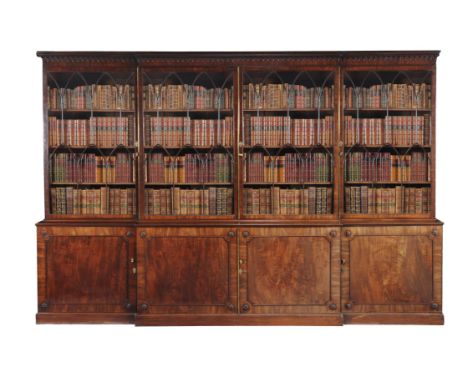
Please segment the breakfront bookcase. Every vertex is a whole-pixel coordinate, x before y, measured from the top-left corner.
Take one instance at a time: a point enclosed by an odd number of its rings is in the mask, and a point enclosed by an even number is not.
[[[43,61],[45,219],[37,224],[38,268],[38,323],[132,323],[139,325],[338,325],[350,323],[442,324],[442,224],[435,216],[435,159],[436,51],[363,51],[355,52],[37,52]]]

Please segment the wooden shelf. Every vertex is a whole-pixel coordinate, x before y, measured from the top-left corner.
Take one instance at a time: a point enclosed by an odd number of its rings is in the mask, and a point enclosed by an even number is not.
[[[419,148],[421,147],[425,149],[431,149],[432,145],[422,145],[418,144],[408,145],[400,145],[384,144],[366,145],[362,144],[356,145],[345,145],[345,149],[350,149],[354,147],[354,148],[359,149],[357,148],[376,149],[391,148],[400,149]]]
[[[279,108],[258,108],[260,109],[252,108],[245,108],[244,107],[243,112],[248,113],[258,113],[256,112],[262,113],[266,112],[273,113],[287,113],[288,111],[291,113],[313,113],[315,114],[319,112],[329,114],[334,112],[334,109],[329,108],[325,109],[311,109],[293,108],[289,109]]]
[[[420,109],[410,108],[390,108],[389,107],[388,112],[411,112],[426,113],[431,112],[431,109],[424,108]],[[354,108],[346,108],[345,107],[344,112],[358,112],[356,111],[363,112],[387,112],[387,108],[358,108],[360,109]]]
[[[101,187],[106,186],[113,187],[118,186],[133,187],[137,184],[135,183],[115,183],[117,182],[111,183],[91,183],[85,182],[81,183],[73,182],[52,182],[51,181],[50,186],[72,186],[81,187],[81,186],[85,187],[92,186],[99,186]]]
[[[242,217],[246,219],[256,220],[259,219],[276,219],[281,221],[290,220],[308,220],[310,219],[315,220],[330,220],[335,218],[334,214],[309,214],[305,215],[289,214],[291,215],[285,214],[243,214]]]
[[[75,146],[61,145],[59,146],[49,146],[49,151],[64,149],[62,150],[67,150],[69,149],[74,151],[75,150],[86,150],[84,149],[93,150],[107,150],[105,151],[114,150],[120,150],[118,149],[125,150],[133,151],[138,148],[131,146],[115,146],[111,147],[99,146],[92,145],[84,146]]]
[[[154,149],[155,151],[159,149],[174,150],[178,150],[185,149],[189,150],[193,148],[193,149],[200,150],[206,150],[217,149],[217,148],[226,150],[230,151],[234,150],[232,146],[145,146],[144,149],[149,151],[150,150]]]
[[[346,186],[347,185],[404,185],[431,185],[431,181],[372,181],[345,181]]]
[[[233,113],[233,109],[162,109],[158,110],[150,109],[148,110],[144,110],[145,115],[146,114],[150,114],[165,113],[179,113],[186,114],[187,112],[190,114],[195,113],[217,113],[219,112],[224,114],[229,113]]]
[[[419,214],[413,213],[400,213],[396,214],[384,213],[375,214],[357,213],[349,213],[347,212],[342,215],[343,219],[367,219],[365,220],[374,219],[378,219],[376,220],[385,219],[431,219],[431,213],[423,213]],[[417,225],[417,222],[412,223]]]
[[[70,219],[75,220],[85,220],[87,221],[95,219],[105,219],[113,221],[119,219],[126,219],[126,220],[135,218],[136,215],[128,214],[79,214],[81,215],[73,214],[49,214],[48,217],[49,219],[66,220]]]
[[[246,150],[250,150],[258,148],[259,149],[264,148],[268,150],[276,150],[292,148],[293,149],[303,150],[312,149],[316,150],[325,149],[331,151],[333,150],[333,146],[325,145],[324,146],[320,145],[306,146],[302,145],[286,144],[282,146],[266,146],[262,145],[258,144],[260,145],[246,145],[242,147]]]
[[[323,182],[317,181],[315,182],[247,182],[243,183],[245,187],[252,186],[294,186],[319,185],[328,186],[333,184],[330,182]]]
[[[233,183],[212,182],[209,182],[205,183],[145,183],[145,186],[149,186],[153,187],[157,186],[164,187],[168,187],[177,186],[175,187],[184,186],[207,186],[205,187],[214,186],[227,186],[232,187]]]
[[[205,220],[231,220],[235,218],[235,215],[231,214],[219,215],[166,215],[151,215],[145,213],[143,219],[154,220],[182,220],[186,223],[192,220],[198,220],[196,221]]]
[[[131,113],[135,113],[135,110],[121,109],[122,110],[116,109],[92,109],[94,110],[86,109],[64,109],[63,112],[66,113],[86,113],[90,114],[91,112],[96,113],[123,113],[127,114]],[[49,109],[48,112],[51,113],[60,113],[63,111],[60,109]]]

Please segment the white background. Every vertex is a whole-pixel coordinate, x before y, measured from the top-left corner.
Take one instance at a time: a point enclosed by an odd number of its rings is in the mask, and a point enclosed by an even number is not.
[[[147,1],[42,1],[3,1],[0,7],[0,83],[1,195],[0,294],[0,380],[5,381],[126,381],[130,380],[185,381],[291,380],[428,381],[445,380],[454,372],[453,380],[467,380],[466,355],[468,306],[466,281],[468,269],[467,233],[463,218],[467,215],[468,99],[467,93],[468,65],[466,38],[468,34],[466,11],[460,7],[465,2],[401,1],[273,1]],[[36,255],[34,223],[43,218],[42,125],[41,60],[34,55],[37,50],[385,50],[441,49],[437,79],[437,216],[444,221],[444,300],[445,326],[257,327],[165,327],[135,328],[131,326],[36,326]]]

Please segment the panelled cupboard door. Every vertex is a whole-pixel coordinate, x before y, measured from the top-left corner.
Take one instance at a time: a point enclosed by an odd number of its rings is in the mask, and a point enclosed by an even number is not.
[[[136,307],[136,281],[134,265],[135,259],[135,236],[133,228],[92,227],[61,227],[39,226],[37,232],[38,254],[38,295],[39,313],[132,313]]]
[[[340,231],[339,227],[307,228],[246,228],[239,229],[240,239],[239,276],[240,288],[240,312],[246,314],[300,314],[335,313],[339,312],[340,290],[339,282],[340,278]]]
[[[442,226],[387,226],[385,227],[344,227],[342,234],[342,309],[344,313],[417,313],[440,312],[442,301]]]
[[[137,260],[138,268],[138,314],[222,314],[237,313],[237,234],[235,229],[231,228],[138,228],[137,246],[138,256]]]

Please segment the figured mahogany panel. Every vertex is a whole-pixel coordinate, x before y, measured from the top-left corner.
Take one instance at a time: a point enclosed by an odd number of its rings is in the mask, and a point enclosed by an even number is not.
[[[247,266],[248,280],[248,297],[258,305],[292,305],[325,304],[330,296],[330,244],[325,238],[305,237],[266,237],[252,239],[248,247],[248,262]]]
[[[154,229],[150,228],[140,230],[138,259],[139,267],[139,304],[141,312],[158,313],[191,312],[229,313],[237,310],[236,292],[236,278],[235,267],[237,255],[235,249],[236,238],[229,235],[228,230],[196,228],[188,229]],[[236,232],[230,231],[231,235]]]
[[[241,310],[244,313],[316,313],[321,312],[332,313],[339,309],[339,241],[338,230],[331,228],[262,228],[242,229],[240,256]]]
[[[41,312],[131,312],[135,307],[135,285],[132,265],[135,242],[133,232],[125,229],[99,228],[94,227],[90,228],[69,228],[49,227],[41,230],[39,246],[39,308]]]
[[[441,302],[440,289],[440,255],[438,247],[442,228],[428,226],[424,227],[407,226],[409,227],[350,227],[345,230],[342,255],[344,260],[343,287],[344,311],[354,312],[427,312],[439,310]]]
[[[430,302],[432,295],[431,285],[432,281],[432,242],[426,237],[417,237],[413,238],[394,236],[376,236],[370,239],[359,237],[350,243],[350,249],[352,265],[350,269],[350,293],[354,299],[365,304],[418,303],[426,303]]]

